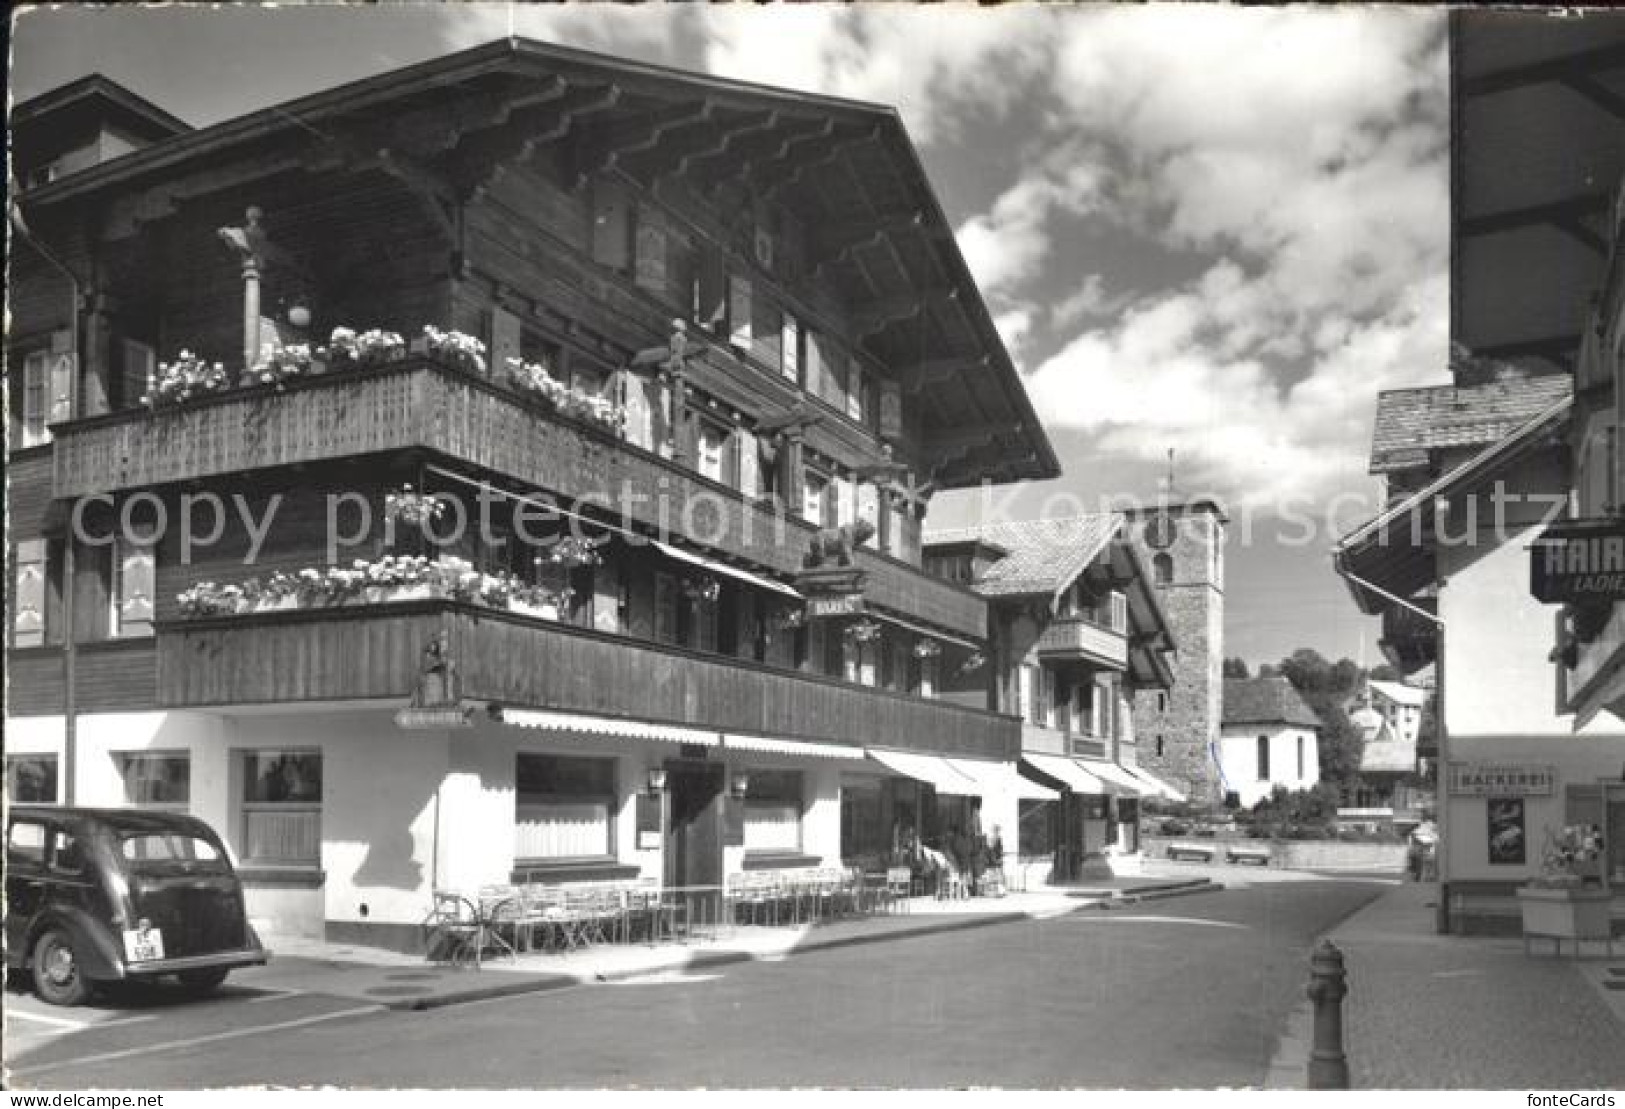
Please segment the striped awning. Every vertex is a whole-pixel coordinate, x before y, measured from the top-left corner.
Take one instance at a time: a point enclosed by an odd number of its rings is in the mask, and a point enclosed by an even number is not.
[[[1121,795],[1137,796],[1148,791],[1148,787],[1115,762],[1104,760],[1084,759],[1080,760],[1088,771],[1113,787],[1112,792]]]
[[[1061,756],[1032,753],[1023,753],[1022,760],[1028,767],[1063,783],[1075,793],[1093,795],[1104,795],[1108,793],[1108,787],[1104,781],[1084,768],[1077,760]]]
[[[708,571],[737,579],[759,588],[777,592],[799,600],[803,597],[796,589],[774,579],[715,560],[707,558],[675,546],[651,539],[649,544],[671,559],[702,567]]]
[[[862,760],[866,752],[860,747],[809,741],[784,739],[762,736],[724,733],[722,746],[727,750],[738,750],[807,757]]]
[[[1172,802],[1183,803],[1187,800],[1185,795],[1140,767],[1136,766],[1123,768],[1144,782],[1154,794]]]
[[[1058,791],[1021,776],[1013,764],[1007,763],[955,758],[947,758],[947,762],[955,769],[980,783],[984,788],[983,796],[998,794],[1033,800],[1053,800],[1059,797]]]
[[[944,757],[868,747],[867,754],[878,763],[897,774],[930,784],[940,793],[964,796],[981,796],[981,787],[977,782],[955,768]]]
[[[718,732],[666,724],[622,718],[538,710],[504,708],[501,717],[504,723],[520,727],[632,739],[651,740],[715,747],[720,745],[721,737]]]

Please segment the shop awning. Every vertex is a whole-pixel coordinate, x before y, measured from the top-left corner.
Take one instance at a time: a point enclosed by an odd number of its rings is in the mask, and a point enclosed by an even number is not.
[[[861,747],[751,735],[725,733],[723,739],[724,749],[760,752],[818,758],[854,759],[859,760],[865,758],[865,751]]]
[[[708,558],[656,540],[649,540],[650,544],[667,557],[701,567],[711,572],[731,577],[759,588],[774,591],[799,600],[803,597],[797,590],[777,580]]]
[[[952,767],[981,784],[984,788],[983,796],[999,794],[1034,800],[1053,800],[1059,797],[1058,792],[1020,775],[1013,764],[954,758],[945,759]]]
[[[502,722],[515,726],[551,731],[564,731],[632,739],[654,740],[715,747],[720,745],[721,737],[718,732],[622,718],[538,710],[503,708],[501,715]]]
[[[1076,760],[1061,756],[1032,753],[1023,753],[1022,759],[1029,767],[1063,783],[1075,793],[1094,795],[1104,795],[1109,792],[1105,782],[1087,770]]]
[[[866,753],[874,760],[897,774],[930,784],[940,793],[964,796],[979,796],[982,788],[976,781],[958,770],[943,757],[871,748]]]
[[[1136,778],[1146,783],[1151,792],[1167,800],[1178,803],[1184,803],[1186,799],[1185,795],[1167,784],[1142,768],[1136,767],[1123,767]]]
[[[980,645],[973,641],[907,620],[883,610],[867,606],[864,614],[875,620],[885,622],[926,637],[955,645],[971,651],[979,651],[983,649]]]
[[[1086,759],[1080,760],[1088,771],[1113,787],[1113,792],[1137,797],[1148,790],[1148,787],[1123,768],[1114,762],[1103,760]]]

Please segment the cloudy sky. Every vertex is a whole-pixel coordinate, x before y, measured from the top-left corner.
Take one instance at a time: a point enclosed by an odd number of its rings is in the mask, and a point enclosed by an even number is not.
[[[1328,562],[1331,539],[1372,512],[1379,492],[1364,467],[1376,391],[1443,380],[1447,317],[1447,117],[1443,13],[1433,9],[1268,10],[1183,6],[639,5],[441,4],[341,7],[31,10],[13,18],[13,96],[19,100],[97,70],[199,126],[299,95],[512,33],[738,78],[890,104],[900,110],[1067,472],[1063,479],[985,498],[963,493],[937,499],[933,525],[1094,507],[1103,496],[1154,497],[1173,448],[1177,491],[1218,495],[1232,510],[1226,650],[1258,662],[1305,645],[1378,662],[1373,624],[1357,615]]]

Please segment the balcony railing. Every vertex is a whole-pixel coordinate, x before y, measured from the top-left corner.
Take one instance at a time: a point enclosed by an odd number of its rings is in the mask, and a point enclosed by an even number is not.
[[[126,411],[55,426],[53,493],[59,499],[410,449],[427,449],[571,499],[596,495],[612,514],[652,528],[679,528],[757,566],[789,574],[801,569],[816,528],[627,442],[599,427],[569,418],[491,382],[420,357],[374,369],[331,373],[291,384],[282,393],[255,388],[208,396],[176,409]],[[862,548],[855,552],[855,566],[869,573],[867,596],[871,602],[980,640],[986,634],[986,604],[974,593],[883,555]]]
[[[1104,738],[1023,722],[1021,730],[1021,742],[1023,751],[1069,757],[1105,758],[1107,754],[1107,743]]]
[[[1066,617],[1053,620],[1040,636],[1037,646],[1041,659],[1075,659],[1093,662],[1120,669],[1126,668],[1128,655],[1126,636],[1083,617]]]
[[[727,731],[1008,759],[1021,749],[1020,720],[947,702],[858,687],[837,680],[620,638],[568,625],[440,600],[381,605],[280,611],[169,622],[158,626],[158,705],[173,708],[336,700],[397,699],[404,705],[417,675],[424,645],[442,634],[465,700],[629,717]]]

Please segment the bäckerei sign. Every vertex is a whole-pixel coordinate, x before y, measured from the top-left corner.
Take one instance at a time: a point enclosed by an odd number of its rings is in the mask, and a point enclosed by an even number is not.
[[[1605,602],[1625,599],[1625,519],[1567,521],[1548,527],[1530,547],[1531,595],[1545,603],[1598,601]]]
[[[1449,762],[1447,770],[1447,792],[1454,796],[1550,796],[1555,790],[1555,768],[1548,764],[1521,764],[1458,762]]]

